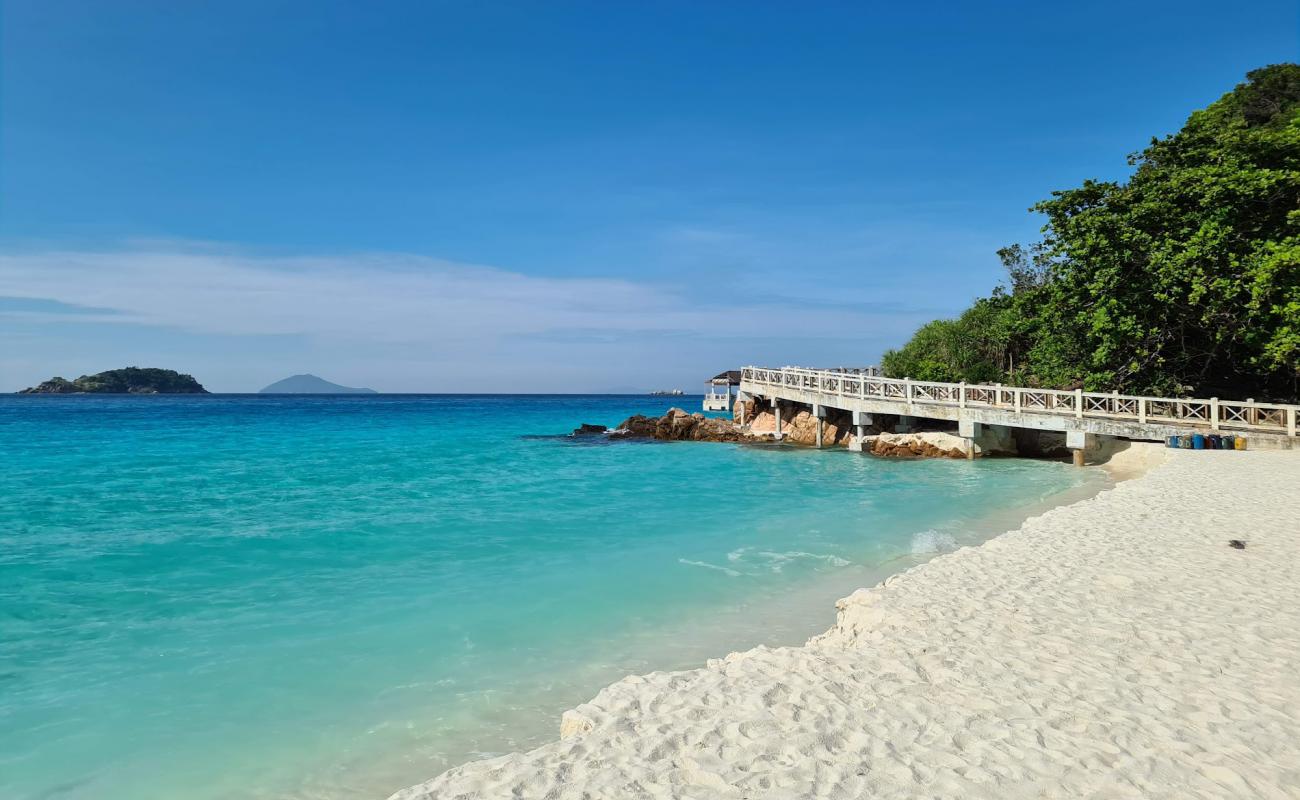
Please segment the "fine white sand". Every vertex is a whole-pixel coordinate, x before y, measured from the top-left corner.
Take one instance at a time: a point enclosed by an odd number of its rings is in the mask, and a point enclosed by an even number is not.
[[[710,662],[702,669],[625,678],[563,717],[561,740],[528,752],[467,764],[393,798],[794,798],[798,797],[1151,798],[1300,797],[1300,452],[1167,451],[1133,448],[1111,462],[1121,474],[1160,460],[1148,473],[1088,500],[1054,509],[983,545],[945,555],[840,601],[836,627],[799,648],[759,648]],[[1227,546],[1234,537],[1248,542],[1244,551]]]

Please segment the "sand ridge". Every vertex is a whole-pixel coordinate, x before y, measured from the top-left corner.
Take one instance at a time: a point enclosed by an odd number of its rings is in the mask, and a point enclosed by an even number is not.
[[[800,797],[1151,798],[1300,797],[1300,497],[1300,454],[1291,452],[1146,451],[1120,458],[1162,461],[1146,474],[1077,504],[1053,509],[978,547],[949,553],[839,601],[837,625],[800,648],[758,648],[711,661],[702,669],[627,677],[563,716],[563,738],[529,752],[466,764],[392,798],[791,798]],[[1230,549],[1228,539],[1246,539],[1246,550]]]

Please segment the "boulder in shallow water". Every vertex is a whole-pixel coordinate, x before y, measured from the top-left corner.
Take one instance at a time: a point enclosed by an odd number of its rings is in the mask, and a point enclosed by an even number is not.
[[[603,425],[583,423],[570,434],[576,436],[602,434],[607,432],[607,427]]]
[[[888,457],[967,458],[967,441],[953,434],[942,432],[921,432],[901,434],[880,434],[872,439],[870,451],[874,455]]]
[[[621,435],[670,441],[713,441],[728,442],[745,440],[750,438],[740,427],[730,420],[706,417],[701,414],[690,414],[681,409],[672,408],[662,417],[655,418],[642,415],[634,415],[619,425],[616,433],[621,431]]]
[[[659,420],[660,419],[638,414],[628,418],[617,426],[616,430],[627,436],[640,437],[653,437]]]

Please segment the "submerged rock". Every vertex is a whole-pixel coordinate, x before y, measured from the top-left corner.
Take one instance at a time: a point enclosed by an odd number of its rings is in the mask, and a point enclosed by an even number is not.
[[[608,428],[603,425],[584,423],[572,431],[571,435],[576,436],[602,434],[607,432]]]

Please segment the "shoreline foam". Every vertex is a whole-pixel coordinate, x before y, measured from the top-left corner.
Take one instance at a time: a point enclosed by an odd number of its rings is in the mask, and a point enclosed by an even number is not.
[[[1291,601],[1300,587],[1293,565],[1300,543],[1294,520],[1300,517],[1300,458],[1288,453],[1195,452],[1173,454],[1141,480],[1127,480],[1087,500],[1053,509],[984,544],[942,555],[841,600],[837,625],[801,647],[759,648],[709,661],[705,668],[624,678],[563,716],[564,738],[531,751],[463,765],[393,798],[523,797],[1074,796],[1218,797],[1227,795],[1292,796],[1300,789],[1300,689],[1293,677],[1300,662],[1300,613]],[[1112,458],[1112,475],[1129,477],[1165,454],[1135,447]],[[1227,547],[1228,538],[1247,538],[1244,552]]]

